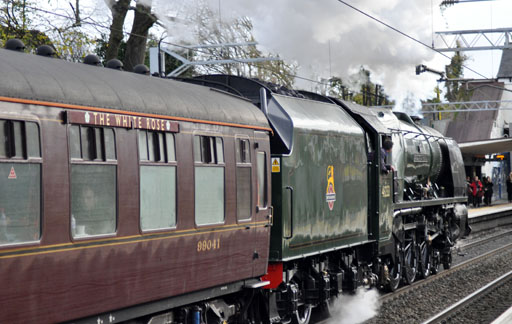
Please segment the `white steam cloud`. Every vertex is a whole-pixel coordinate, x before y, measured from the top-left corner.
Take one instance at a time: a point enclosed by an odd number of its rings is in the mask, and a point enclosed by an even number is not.
[[[356,295],[352,296],[344,295],[336,301],[331,313],[331,318],[328,322],[328,324],[354,324],[361,323],[377,315],[379,306],[379,294],[376,289],[368,290],[361,288],[357,290]]]
[[[372,81],[382,84],[386,92],[400,103],[410,92],[422,99],[433,96],[436,76],[426,73],[416,77],[414,67],[418,64],[426,64],[441,69],[449,62],[430,50],[357,12],[336,0],[261,0],[257,1],[241,0],[205,0],[213,12],[220,12],[223,21],[242,16],[250,17],[254,26],[254,35],[262,48],[278,54],[287,61],[297,62],[300,67],[298,74],[302,76],[327,79],[332,75],[348,81],[348,76],[359,70],[362,65],[372,72]],[[384,1],[362,0],[357,1],[349,0],[351,4],[429,45],[432,41],[432,10],[438,11],[440,0],[435,0],[431,8],[431,1],[390,0]],[[172,0],[153,0],[154,10],[159,17],[187,17],[187,11],[197,9],[198,1]],[[191,28],[180,29],[176,24],[169,33],[175,42],[180,38],[190,40]],[[298,81],[297,87],[309,88],[315,84],[303,84]],[[436,56],[436,63],[431,62]],[[331,49],[329,58],[329,43]]]

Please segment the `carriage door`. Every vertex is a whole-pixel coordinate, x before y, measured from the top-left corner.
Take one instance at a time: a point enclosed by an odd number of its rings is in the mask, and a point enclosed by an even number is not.
[[[262,132],[255,132],[254,143],[254,151],[255,159],[253,163],[254,167],[253,176],[254,183],[253,187],[254,191],[253,195],[255,216],[254,217],[254,242],[253,267],[254,275],[265,274],[267,264],[270,239],[271,210],[270,179],[270,146],[268,133]]]

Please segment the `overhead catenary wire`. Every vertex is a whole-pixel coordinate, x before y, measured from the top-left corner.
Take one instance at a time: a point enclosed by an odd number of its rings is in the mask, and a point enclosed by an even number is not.
[[[343,0],[336,0],[339,2],[350,8],[371,19],[379,23],[401,35],[421,45],[431,50],[432,50],[448,59],[452,59],[449,56],[440,51],[409,35],[395,27],[381,20],[350,4]],[[485,79],[490,79],[471,68],[466,65],[462,65],[463,67]]]
[[[433,48],[417,39],[373,16],[357,8],[343,0],[337,0],[341,3],[377,22],[389,28],[407,38],[427,48],[436,52],[449,59],[451,59],[449,56]],[[162,41],[158,39],[125,31],[122,29],[113,29],[119,31],[126,35],[130,36],[132,35],[138,37],[147,37],[156,41],[160,41],[164,44],[188,50],[191,50],[195,52],[210,55],[211,53],[203,51],[200,49],[191,49],[190,47],[166,41]],[[75,18],[44,9],[31,6],[26,6],[27,8],[66,19],[71,20],[75,20]],[[284,71],[282,72],[287,75],[294,78],[314,83],[322,85],[328,85],[329,83],[312,79],[288,72]],[[82,23],[101,28],[111,30],[112,28],[99,23],[86,20],[82,20]],[[239,61],[236,59],[232,59],[236,62],[243,64],[249,64],[268,71],[272,71],[272,70],[256,63],[248,63]],[[485,79],[489,79],[487,77],[463,64],[464,67]]]

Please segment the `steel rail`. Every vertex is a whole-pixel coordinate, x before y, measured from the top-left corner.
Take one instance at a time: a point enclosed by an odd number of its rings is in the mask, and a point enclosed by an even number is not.
[[[393,299],[412,291],[416,288],[427,284],[433,281],[448,275],[461,269],[465,267],[473,264],[478,262],[483,259],[490,257],[510,248],[512,248],[512,243],[500,247],[481,255],[466,261],[454,266],[447,270],[444,270],[435,275],[432,275],[425,279],[417,281],[410,285],[404,286],[392,293],[387,293],[379,297],[379,301],[383,303],[389,300],[393,300]],[[512,231],[507,231],[509,232],[499,234],[490,238],[482,239],[477,243],[484,243],[484,241],[489,241],[499,236],[503,236],[512,232]],[[330,323],[332,319],[320,319],[312,323],[319,324],[325,324]],[[477,245],[472,243],[470,245]]]
[[[413,284],[405,286],[397,290],[393,293],[388,293],[380,297],[379,299],[382,303],[400,296],[404,295],[417,288],[428,284],[433,281],[442,278],[460,270],[471,265],[479,262],[482,260],[493,256],[508,249],[512,248],[512,243],[507,244],[507,245],[500,247],[478,256],[451,267],[450,269],[444,270],[435,275],[432,275],[427,278],[413,283]]]
[[[507,273],[467,296],[461,300],[447,308],[441,312],[425,321],[421,324],[443,323],[447,320],[454,317],[459,312],[474,302],[498,288],[512,279],[512,271]]]
[[[508,235],[512,234],[512,229],[507,231],[503,232],[484,238],[465,244],[458,246],[456,246],[457,250],[457,252],[476,246],[495,240]]]

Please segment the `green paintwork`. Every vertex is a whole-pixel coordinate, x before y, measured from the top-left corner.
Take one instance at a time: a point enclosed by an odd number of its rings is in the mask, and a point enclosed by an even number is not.
[[[324,250],[360,243],[368,239],[368,177],[366,146],[363,130],[347,113],[335,105],[302,99],[277,95],[273,95],[272,100],[279,104],[288,115],[293,124],[293,145],[290,155],[272,155],[280,159],[280,173],[272,173],[272,199],[275,210],[271,239],[270,259],[274,261],[295,259]],[[335,192],[335,200],[331,211],[327,202],[328,166],[332,166]],[[293,207],[291,203],[291,190],[286,187],[293,187]]]
[[[393,222],[393,197],[392,174],[383,174],[380,167],[381,159],[381,150],[383,138],[391,136],[391,131],[381,122],[381,118],[387,115],[380,116],[372,111],[374,110],[356,104],[344,101],[340,101],[342,107],[346,111],[361,125],[366,133],[369,151],[368,168],[368,229],[369,239],[378,240],[380,245],[385,241],[390,241]],[[392,154],[393,161],[395,156]]]
[[[429,181],[435,182],[441,170],[442,156],[438,138],[428,136],[443,136],[432,129],[409,123],[398,119],[391,110],[382,108],[375,108],[371,110],[382,124],[389,129],[392,134],[392,140],[394,144],[392,152],[392,164],[397,171],[398,193],[397,201],[403,201],[404,181],[410,183],[420,183],[424,185]]]
[[[391,173],[385,174],[379,171],[379,190],[375,193],[378,197],[379,205],[379,241],[387,240],[391,238],[393,222],[393,174]]]

